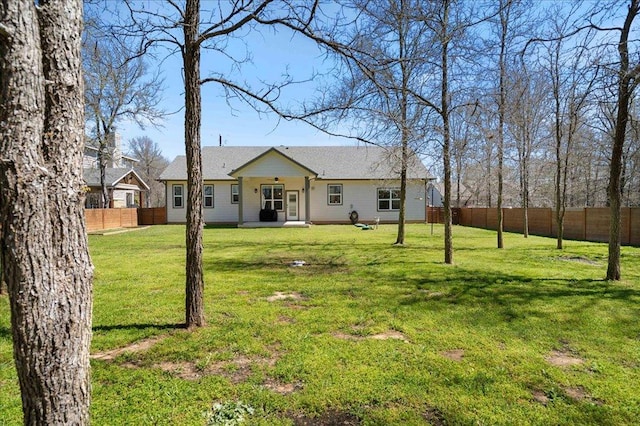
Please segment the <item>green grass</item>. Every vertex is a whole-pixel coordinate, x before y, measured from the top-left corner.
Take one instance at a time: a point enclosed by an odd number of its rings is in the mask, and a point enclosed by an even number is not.
[[[454,228],[455,266],[443,264],[442,229],[409,224],[406,247],[394,247],[396,227],[386,226],[371,232],[348,226],[316,226],[309,229],[204,229],[205,296],[208,327],[189,332],[179,327],[184,319],[184,226],[158,226],[142,231],[109,236],[90,236],[90,248],[95,267],[93,353],[113,350],[156,336],[157,342],[144,351],[127,351],[110,360],[92,360],[93,399],[92,418],[93,425],[203,425],[203,414],[213,403],[242,401],[256,410],[247,423],[261,425],[292,424],[295,417],[351,416],[366,424],[465,424],[507,425],[590,424],[607,425],[638,424],[640,409],[640,248],[622,247],[623,282],[605,282],[607,247],[603,244],[567,241],[565,251],[555,250],[555,240],[506,234],[504,250],[495,249],[495,232],[459,227]],[[12,359],[8,299],[0,297],[0,424],[21,424],[19,391]],[[547,360],[554,350],[583,363],[558,367]],[[299,297],[268,301],[277,291]],[[446,352],[460,350],[462,360],[449,359]],[[305,260],[307,265],[296,269],[288,265],[294,260]],[[405,339],[378,339],[385,332]]]

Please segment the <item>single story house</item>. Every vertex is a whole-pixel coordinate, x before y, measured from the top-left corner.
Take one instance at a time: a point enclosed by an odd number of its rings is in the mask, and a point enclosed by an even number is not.
[[[397,222],[400,205],[400,188],[398,150],[373,146],[341,146],[249,147],[207,146],[202,148],[204,221],[210,224],[235,224],[243,226],[262,221],[317,223],[349,223],[355,211],[359,222]],[[185,156],[178,156],[163,172],[158,179],[166,184],[167,223],[186,223],[187,173]],[[405,218],[406,222],[426,222],[425,198],[428,172],[418,157],[412,153],[409,166]]]
[[[105,168],[105,175],[106,186],[109,193],[110,203],[110,208],[128,208],[137,207],[143,205],[145,193],[149,191],[149,187],[138,174],[134,169],[122,168]],[[87,190],[85,202],[85,208],[99,208],[102,195],[100,179],[100,170],[96,168],[83,168],[83,175]]]

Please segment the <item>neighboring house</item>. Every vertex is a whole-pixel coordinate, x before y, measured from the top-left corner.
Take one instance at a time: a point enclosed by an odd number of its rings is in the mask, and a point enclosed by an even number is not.
[[[110,208],[129,208],[138,207],[144,204],[144,193],[150,189],[134,169],[120,168],[106,168],[105,173],[106,188],[109,192]],[[96,168],[84,169],[84,177],[85,183],[88,188],[86,195],[85,208],[99,208],[102,195],[100,179],[100,170]]]
[[[356,212],[360,222],[372,222],[379,218],[380,222],[397,222],[400,205],[400,184],[397,151],[374,146],[344,147],[331,146],[319,147],[215,147],[202,147],[204,189],[203,194],[204,217],[205,223],[236,224],[241,227],[248,222],[264,220],[291,221],[311,223],[348,223],[352,212]],[[167,222],[172,223],[186,223],[187,173],[185,156],[178,156],[165,170],[158,179],[166,184]],[[405,217],[406,222],[426,222],[425,195],[428,172],[420,160],[413,154],[409,165]]]
[[[139,160],[122,154],[120,134],[112,133],[108,146],[107,165],[105,172],[105,180],[110,202],[109,208],[120,208],[135,207],[144,205],[144,195],[150,188],[133,168]],[[87,190],[85,202],[85,208],[99,208],[102,195],[102,189],[100,179],[100,171],[98,163],[98,156],[99,148],[91,145],[88,140],[85,144],[83,162],[83,175]]]
[[[129,156],[122,154],[120,156],[116,156],[111,159],[107,160],[107,167],[118,168],[134,168],[139,161],[139,160]],[[99,148],[90,145],[86,145],[84,150],[83,167],[86,168],[98,168],[98,156]]]
[[[427,186],[427,206],[432,207],[443,207],[444,195],[444,182],[429,182]],[[460,190],[459,205],[457,205],[458,198],[457,191],[457,185],[452,182],[451,201],[451,207],[467,207],[473,205],[473,193],[464,185],[460,183]]]

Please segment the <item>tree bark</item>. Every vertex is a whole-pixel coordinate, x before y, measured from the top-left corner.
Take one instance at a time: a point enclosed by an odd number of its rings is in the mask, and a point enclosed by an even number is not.
[[[402,74],[400,107],[401,109],[401,161],[400,184],[400,205],[398,221],[398,230],[395,245],[403,245],[405,241],[406,189],[407,185],[408,149],[409,132],[407,120],[408,96],[408,89],[409,79],[405,55],[406,32],[408,29],[405,23],[408,18],[406,11],[405,1],[400,0],[400,14],[398,22],[398,36],[400,65]]]
[[[442,73],[441,96],[441,115],[443,122],[443,160],[444,182],[444,198],[443,202],[444,218],[444,258],[446,264],[453,264],[453,249],[452,226],[451,201],[451,171],[450,148],[451,143],[448,80],[449,75],[448,66],[448,58],[449,36],[448,32],[449,18],[449,0],[443,1],[443,22],[441,39],[442,47]]]
[[[640,4],[638,0],[632,0],[621,33],[618,48],[620,59],[617,106],[617,112],[610,167],[610,174],[608,190],[608,195],[610,202],[610,225],[608,251],[608,263],[606,279],[611,280],[621,280],[620,258],[621,240],[621,184],[622,158],[629,112],[629,104],[633,91],[631,84],[632,78],[640,72],[640,68],[636,67],[632,76],[629,69],[628,39],[632,24],[640,9]]]
[[[84,139],[83,89],[80,59],[80,38],[82,26],[82,1],[76,0],[43,2],[37,10],[33,0],[0,1],[1,24],[7,32],[0,36],[0,85],[1,89],[0,118],[0,170],[2,237],[2,267],[10,298],[14,356],[20,385],[25,425],[57,424],[89,424],[90,383],[89,348],[91,336],[92,293],[92,267],[88,252],[83,207],[82,159]]]
[[[511,3],[505,5],[500,2],[500,43],[499,66],[499,74],[498,127],[498,183],[497,206],[497,248],[504,248],[503,235],[504,220],[503,217],[503,174],[504,152],[505,111],[506,103],[506,90],[505,92],[506,79],[507,32],[508,28],[510,7]]]
[[[201,149],[201,99],[200,76],[200,47],[198,38],[200,0],[187,0],[184,14],[185,22],[183,26],[184,36],[184,45],[183,58],[185,86],[185,142],[187,169],[187,206],[186,229],[186,294],[185,303],[187,328],[205,326],[203,263],[202,255],[203,247],[203,216],[202,193],[203,189]]]

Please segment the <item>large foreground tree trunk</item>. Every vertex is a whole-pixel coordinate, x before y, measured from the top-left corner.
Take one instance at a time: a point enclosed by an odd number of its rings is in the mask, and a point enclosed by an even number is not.
[[[82,155],[84,140],[83,91],[80,60],[80,40],[82,25],[82,0],[45,1],[37,8],[32,0],[0,0],[0,208],[2,223],[2,270],[9,291],[14,355],[20,385],[25,425],[80,425],[89,423],[90,384],[89,375],[89,349],[91,334],[92,292],[92,265],[88,254],[83,205]]]
[[[186,327],[205,326],[203,293],[204,287],[202,249],[203,251],[203,217],[202,194],[203,185],[202,176],[201,143],[201,99],[200,76],[200,42],[198,38],[199,11],[200,7],[199,0],[187,0],[185,11],[184,38],[184,50],[183,57],[185,85],[185,141],[187,168],[187,183],[188,187],[186,229],[186,296],[185,300],[186,314]]]

